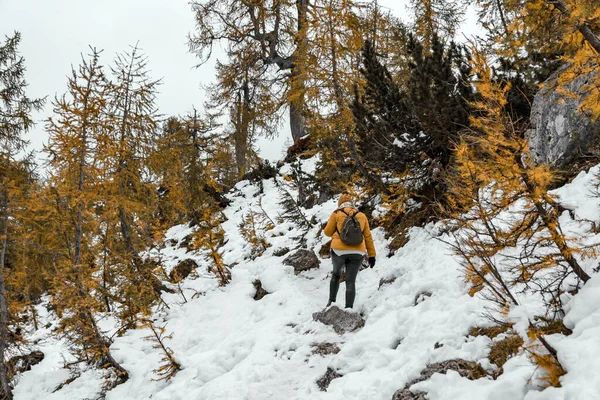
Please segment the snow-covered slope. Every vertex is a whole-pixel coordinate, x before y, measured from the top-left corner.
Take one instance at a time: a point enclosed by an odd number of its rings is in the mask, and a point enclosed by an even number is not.
[[[274,180],[263,181],[264,191],[247,181],[239,183],[229,196],[233,203],[224,211],[228,220],[223,225],[226,241],[222,249],[224,261],[232,265],[232,283],[222,288],[206,270],[207,261],[201,253],[189,253],[177,244],[192,231],[185,226],[173,227],[166,235],[166,247],[156,251],[168,270],[185,258],[195,259],[199,265],[197,278],[185,280],[182,285],[187,303],[179,293],[164,296],[170,308],[157,311],[153,320],[173,336],[166,342],[183,369],[168,382],[153,380],[162,354],[143,338],[149,333],[141,328],[116,338],[111,348],[114,356],[130,373],[130,379],[106,394],[108,400],[175,399],[252,399],[391,399],[395,391],[418,376],[428,364],[458,358],[479,362],[484,368],[493,369],[487,357],[491,340],[485,336],[468,336],[469,328],[490,324],[482,315],[487,305],[484,300],[468,296],[459,265],[448,247],[436,237],[436,226],[411,229],[409,243],[388,259],[387,242],[381,229],[372,231],[379,256],[375,268],[361,271],[358,276],[355,310],[364,316],[367,324],[360,330],[339,335],[331,328],[313,320],[312,313],[323,309],[328,297],[330,260],[322,258],[320,268],[295,275],[292,267],[282,264],[284,256],[273,256],[274,252],[285,247],[295,249],[300,229],[285,221],[266,233],[271,246],[258,258],[249,260],[250,248],[239,233],[238,225],[251,209],[260,210],[259,203],[273,221],[278,221],[280,197]],[[560,379],[564,387],[537,391],[536,371],[527,354],[519,354],[509,360],[498,379],[484,378],[473,381],[460,377],[458,373],[436,374],[429,380],[411,387],[428,392],[429,400],[538,399],[600,399],[600,288],[600,280],[595,276],[567,305],[566,325],[575,332],[567,337],[556,335],[549,337],[568,373]],[[22,375],[15,389],[15,399],[96,399],[102,387],[102,372],[89,370],[57,392],[52,391],[69,376],[63,365],[68,356],[65,344],[51,337],[53,317],[40,306],[41,317],[50,325],[36,334],[37,345],[46,355],[45,360]],[[569,186],[558,191],[576,212],[587,218],[598,219],[600,212],[597,205],[590,208],[587,188],[595,179],[591,173],[581,175]],[[306,211],[306,215],[319,221],[306,235],[307,247],[317,253],[327,239],[320,234],[320,226],[336,206],[332,200]],[[315,383],[329,367],[342,376],[332,381],[326,392],[320,390]],[[338,353],[322,356],[312,352],[319,343],[333,343],[341,349]],[[256,302],[253,282],[260,279],[268,295]],[[114,324],[107,318],[102,326],[110,332]],[[337,300],[343,305],[343,283]],[[397,278],[391,283],[380,285],[382,279]],[[278,185],[285,185],[286,181],[278,176]]]

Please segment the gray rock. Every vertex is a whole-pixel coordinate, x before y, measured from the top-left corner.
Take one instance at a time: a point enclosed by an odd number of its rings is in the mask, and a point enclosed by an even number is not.
[[[597,73],[580,76],[572,80],[561,91],[556,88],[558,76],[567,68],[563,67],[549,78],[542,89],[536,94],[532,105],[531,118],[532,129],[528,130],[526,134],[534,160],[538,163],[547,163],[553,167],[561,167],[576,160],[580,155],[589,153],[592,149],[600,136],[600,120],[594,122],[586,115],[578,110],[582,98],[589,94],[589,83],[596,77]]]
[[[333,306],[324,311],[313,313],[313,319],[327,325],[332,326],[336,333],[341,334],[347,332],[351,332],[364,326],[365,322],[363,318],[357,313],[350,311],[343,310],[336,306]]]
[[[300,249],[286,257],[283,261],[283,264],[293,266],[294,268],[295,274],[299,274],[300,272],[315,268],[319,268],[320,261],[318,259],[314,251],[305,249]]]
[[[391,284],[395,282],[397,278],[395,277],[392,277],[388,278],[381,278],[379,284],[378,289],[381,289],[382,286]]]
[[[429,379],[433,374],[438,373],[445,374],[449,369],[458,372],[461,376],[471,380],[475,380],[488,375],[486,371],[477,363],[460,359],[456,359],[428,365],[425,369],[421,371],[420,376],[410,382],[402,389],[400,389],[394,393],[392,400],[426,400],[425,393],[421,392],[411,392],[410,387],[415,384]]]
[[[432,293],[428,291],[423,291],[425,292],[418,293],[415,297],[414,301],[414,305],[416,306],[424,301],[428,298],[432,296]]]
[[[254,300],[260,300],[269,294],[262,286],[262,282],[260,280],[256,279],[257,280],[253,281],[253,285],[256,291],[254,297],[253,295]]]
[[[327,391],[327,389],[332,381],[335,379],[342,377],[343,376],[339,374],[334,370],[333,369],[328,367],[326,373],[320,378],[316,381],[317,384],[321,391]]]
[[[406,388],[406,389],[396,391],[393,396],[391,400],[427,400],[426,395],[426,393],[424,392],[419,391],[414,393],[410,391],[411,390]]]

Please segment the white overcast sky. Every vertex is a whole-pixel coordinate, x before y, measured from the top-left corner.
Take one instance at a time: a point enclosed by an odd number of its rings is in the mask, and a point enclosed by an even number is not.
[[[104,66],[110,64],[116,54],[127,50],[139,41],[139,45],[148,57],[152,77],[163,81],[157,101],[161,115],[179,115],[191,110],[193,106],[201,110],[205,95],[200,85],[210,83],[214,76],[214,62],[196,69],[197,58],[188,53],[187,35],[194,30],[194,19],[188,0],[0,0],[0,35],[2,39],[18,30],[22,35],[20,50],[26,61],[26,78],[29,84],[28,96],[33,97],[48,96],[48,101],[65,92],[67,76],[71,72],[71,67],[79,64],[81,53],[87,54],[90,45],[103,50],[102,57]],[[291,138],[288,126],[283,126],[279,137],[270,142],[263,139],[258,142],[260,155],[273,161],[282,158],[285,146],[290,144]],[[39,122],[29,136],[33,148],[39,150],[47,139],[42,123],[52,113],[49,102],[43,111],[34,116]],[[390,8],[398,16],[402,18],[406,15],[405,0],[380,0],[379,4]]]

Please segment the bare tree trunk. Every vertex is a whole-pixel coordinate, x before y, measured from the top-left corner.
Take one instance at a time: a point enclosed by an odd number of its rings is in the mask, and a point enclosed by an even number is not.
[[[85,172],[84,174],[87,145],[87,132],[88,120],[87,115],[84,114],[84,118],[82,125],[81,147],[79,150],[79,161],[78,188],[79,198],[77,204],[77,213],[75,231],[74,265],[79,269],[81,262],[81,247],[83,232],[83,199]],[[86,92],[83,104],[83,109],[87,113],[89,96],[91,88],[91,79],[88,78]]]
[[[303,109],[302,105],[297,102],[290,102],[289,108],[290,126],[292,137],[295,142],[304,136],[305,136],[307,131],[305,119],[303,115]]]
[[[250,91],[248,82],[245,81],[238,96],[238,101],[235,119],[235,130],[234,135],[236,164],[238,175],[238,179],[242,178],[246,172],[246,160],[248,143],[250,119]]]
[[[107,268],[108,244],[108,225],[106,229],[107,229],[104,239],[103,251],[102,272],[103,280],[102,284],[103,288],[103,297],[107,312],[111,312],[110,300],[108,295],[109,291],[108,286],[108,277],[109,279]]]
[[[8,314],[5,287],[5,278],[4,274],[5,268],[5,259],[7,243],[8,227],[8,206],[7,208],[8,198],[7,193],[2,193],[2,214],[3,218],[2,237],[2,247],[0,255],[0,363],[0,383],[2,399],[12,399],[12,389],[10,385],[10,380],[8,376],[6,353],[7,348],[8,320]]]
[[[290,127],[293,140],[296,141],[307,134],[305,115],[305,91],[306,91],[304,74],[302,70],[306,61],[308,46],[308,38],[307,29],[309,0],[296,0],[297,16],[298,16],[297,25],[298,29],[296,42],[297,46],[294,53],[291,74],[290,91],[292,94],[292,99],[289,104],[290,112]]]

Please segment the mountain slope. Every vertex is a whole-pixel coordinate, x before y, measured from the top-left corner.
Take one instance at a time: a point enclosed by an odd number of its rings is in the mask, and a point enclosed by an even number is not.
[[[409,242],[391,257],[386,257],[388,242],[381,227],[372,231],[378,254],[376,268],[362,270],[358,276],[355,310],[364,316],[367,324],[358,331],[338,335],[331,328],[313,320],[311,313],[322,310],[327,300],[331,267],[329,259],[321,259],[320,268],[295,275],[293,268],[282,263],[285,256],[273,256],[278,249],[297,247],[302,231],[290,222],[278,222],[281,210],[278,186],[287,184],[282,175],[258,185],[245,181],[238,184],[228,196],[233,203],[225,210],[225,243],[221,249],[224,261],[232,267],[232,282],[223,288],[207,271],[208,259],[200,252],[189,252],[180,244],[193,229],[183,226],[173,227],[166,235],[164,248],[151,251],[169,270],[182,260],[192,257],[199,266],[196,278],[182,282],[186,303],[180,294],[164,295],[170,308],[157,310],[153,320],[173,336],[165,341],[183,368],[170,382],[154,381],[161,355],[145,337],[150,333],[144,328],[116,337],[111,348],[114,356],[130,373],[130,380],[105,394],[108,400],[137,399],[391,399],[395,391],[414,379],[429,364],[457,358],[478,362],[489,371],[494,369],[487,358],[491,339],[485,336],[468,336],[471,327],[490,325],[483,315],[488,305],[483,299],[468,296],[460,266],[448,246],[438,239],[450,240],[434,226],[411,229]],[[540,377],[526,354],[521,353],[510,359],[498,379],[484,378],[473,381],[461,377],[456,373],[439,374],[411,388],[428,392],[428,399],[599,399],[600,379],[591,374],[600,363],[600,347],[597,339],[600,332],[600,283],[596,275],[568,304],[565,323],[575,332],[570,336],[553,335],[549,337],[568,373],[560,379],[564,387],[536,391]],[[46,354],[44,361],[23,374],[15,390],[15,399],[74,399],[97,398],[102,386],[102,373],[91,369],[53,394],[54,389],[69,376],[61,357],[68,357],[65,344],[50,337],[51,325],[36,334],[39,346]],[[278,226],[265,234],[270,246],[261,257],[250,260],[251,249],[239,232],[238,225],[251,210],[261,211],[261,207]],[[577,212],[598,218],[598,207],[592,209],[586,199],[587,187],[594,179],[592,173],[582,175],[570,186],[559,191]],[[320,234],[320,226],[335,208],[335,200],[304,211],[309,220],[314,217],[318,222],[305,236],[307,247],[317,253],[327,239]],[[328,368],[335,370],[341,377],[333,380],[325,393],[315,383]],[[319,343],[333,343],[339,347],[339,353],[322,356],[313,352]],[[269,294],[259,301],[254,300],[256,278]],[[115,331],[114,321],[108,316],[101,324],[108,331]],[[39,306],[45,323],[54,324],[53,315]],[[344,287],[342,283],[337,304],[343,305]],[[310,159],[303,167],[310,170],[312,163]]]

